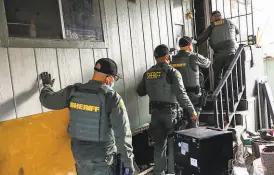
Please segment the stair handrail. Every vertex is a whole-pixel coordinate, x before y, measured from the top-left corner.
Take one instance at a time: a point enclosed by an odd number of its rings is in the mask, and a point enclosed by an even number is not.
[[[240,57],[243,50],[245,46],[244,44],[240,44],[231,63],[225,74],[222,79],[219,83],[217,87],[214,91],[212,96],[213,100],[216,100],[217,97],[221,91],[228,79],[230,75],[231,75],[234,68],[237,62]]]
[[[244,44],[240,44],[231,63],[230,64],[222,79],[213,93],[212,97],[214,109],[214,117],[216,121],[217,127],[217,128],[226,129],[230,126],[232,119],[234,119],[234,125],[236,125],[236,121],[235,117],[236,111],[242,97],[246,85],[245,78],[245,69],[243,64],[242,64],[244,60],[242,58],[246,59],[245,58],[245,54],[242,54],[244,50],[245,45]],[[233,77],[234,69],[235,71],[235,77]],[[230,82],[230,87],[229,89],[229,84],[228,79]],[[234,85],[236,85],[235,90],[234,92]],[[231,103],[229,99],[229,98],[231,98]],[[221,90],[226,89],[223,91]],[[233,83],[235,82],[236,84]],[[235,96],[236,93],[236,98]],[[224,97],[222,96],[225,95]]]

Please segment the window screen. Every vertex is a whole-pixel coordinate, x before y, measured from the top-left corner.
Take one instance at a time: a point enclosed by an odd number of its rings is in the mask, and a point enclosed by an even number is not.
[[[103,41],[103,33],[101,17],[100,5],[99,0],[29,0],[4,0],[9,36],[12,37],[35,38],[54,39],[80,40]]]
[[[63,12],[64,24],[66,39],[87,39],[95,41],[102,41],[103,39],[103,35],[101,19],[100,10],[99,0],[62,0],[62,8]]]

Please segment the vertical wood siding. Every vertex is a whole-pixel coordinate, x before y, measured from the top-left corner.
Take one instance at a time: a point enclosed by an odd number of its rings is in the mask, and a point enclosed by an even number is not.
[[[168,29],[167,22],[166,11],[166,7],[165,0],[157,0],[158,16],[159,25],[160,33],[160,40],[161,44],[164,44],[169,45],[168,36]]]
[[[141,9],[142,22],[143,32],[144,44],[146,59],[147,68],[151,67],[154,64],[153,49],[152,33],[151,28],[150,15],[149,0],[142,0],[140,1]]]
[[[81,83],[82,81],[82,74],[80,61],[79,56],[79,50],[77,49],[57,49],[57,55],[58,59],[59,71],[61,83],[61,87],[64,88],[68,86],[69,85],[76,83]]]
[[[137,95],[135,91],[136,84],[133,57],[131,33],[130,27],[129,14],[127,0],[116,0],[117,13],[118,19],[118,23],[120,39],[121,55],[123,67],[124,77],[125,89],[126,97],[125,101],[126,101],[129,117],[129,118],[131,122],[131,127],[135,128],[139,126],[138,108]]]
[[[105,0],[105,10],[107,13],[106,17],[109,43],[108,54],[111,59],[115,60],[116,63],[118,67],[119,72],[123,74],[123,65],[121,57],[121,51],[119,33],[120,33],[118,25],[117,12],[117,8],[112,8],[115,7],[116,7],[116,1],[114,0]],[[124,79],[120,79],[115,85],[115,89],[121,96],[124,100],[126,98],[125,93],[125,88]]]
[[[144,72],[155,63],[153,56],[153,49],[160,44],[166,44],[174,47],[174,42],[171,9],[172,11],[172,0],[137,0],[136,4],[125,0],[104,0],[108,38],[108,48],[100,49],[71,49],[49,48],[0,48],[0,121],[8,120],[48,111],[48,109],[42,107],[39,101],[39,91],[41,88],[37,80],[38,75],[44,71],[49,71],[55,79],[54,90],[58,90],[71,84],[89,81],[93,75],[93,70],[95,62],[102,57],[108,57],[116,61],[120,73],[123,73],[124,79],[118,81],[115,85],[115,89],[122,97],[126,103],[132,128],[136,128],[150,121],[150,116],[148,113],[148,97],[142,98],[138,97],[135,91],[138,84],[142,78]],[[187,23],[185,31],[192,36],[192,24],[191,21]],[[191,0],[188,0],[184,2],[184,9],[191,9]]]
[[[133,60],[135,80],[135,86],[133,90],[136,95],[135,90],[138,84],[141,80],[143,76],[143,74],[146,70],[146,59],[144,45],[143,31],[142,22],[140,3],[141,0],[137,0],[136,3],[128,3],[128,7],[130,23],[131,33],[131,37]],[[137,98],[139,124],[147,118],[149,118],[148,109],[149,106],[148,102],[148,98],[138,97]]]
[[[94,53],[92,49],[80,49],[81,68],[82,68],[83,83],[85,83],[87,82],[92,78],[93,74],[94,71],[93,71],[95,64]]]
[[[174,47],[173,29],[173,25],[171,11],[171,5],[170,0],[165,0],[166,5],[165,9],[166,7],[166,18],[167,22],[168,36],[169,45],[170,47]]]
[[[15,101],[16,107],[17,117],[22,117],[34,114],[41,113],[42,111],[42,107],[39,101],[39,90],[37,78],[38,73],[37,72],[35,57],[34,53],[34,49],[28,48],[30,49],[10,48],[9,47],[8,52],[10,60],[11,72],[13,87]]]
[[[12,119],[16,118],[15,108],[13,96],[13,88],[11,80],[10,69],[9,65],[7,49],[1,48],[0,49],[0,68],[1,72],[0,77],[0,121],[3,121]]]
[[[58,66],[56,49],[42,49],[38,48],[33,51],[35,51],[36,65],[38,74],[39,73],[44,72],[46,71],[51,73],[52,77],[54,77],[55,81],[53,87],[56,91],[61,89]],[[48,109],[43,107],[43,109],[42,107],[43,112],[51,111]],[[39,83],[40,87],[39,88],[41,89],[43,87],[41,83]]]
[[[160,38],[160,27],[162,27],[163,26],[159,26],[158,10],[157,7],[157,0],[148,0],[149,6],[150,14],[149,18],[150,17],[151,28],[152,38],[153,48],[157,47],[157,45],[159,45],[161,43]]]

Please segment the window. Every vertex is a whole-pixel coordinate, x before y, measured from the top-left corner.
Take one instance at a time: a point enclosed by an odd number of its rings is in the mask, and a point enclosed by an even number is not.
[[[60,16],[58,5],[58,0],[5,0],[4,2],[5,6],[6,14],[8,29],[9,36],[14,37],[37,38],[61,39],[62,34]]]
[[[67,43],[71,42],[78,46],[80,41],[83,42],[105,42],[104,25],[104,20],[102,10],[102,4],[99,0],[0,0],[0,7],[5,9],[6,13],[4,20],[4,24],[1,25],[6,28],[6,35],[13,40],[22,40],[27,41],[31,39],[42,41],[48,40],[60,41],[64,40]],[[4,2],[4,7],[1,7],[2,1]]]
[[[63,15],[64,21],[65,37],[68,39],[88,39],[96,41],[102,41],[103,39],[103,34],[101,20],[100,9],[99,0],[62,0]]]

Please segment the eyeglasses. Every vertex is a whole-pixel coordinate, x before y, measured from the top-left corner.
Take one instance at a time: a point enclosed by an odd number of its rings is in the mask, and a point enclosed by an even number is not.
[[[106,76],[109,77],[113,77],[114,79],[114,81],[118,81],[120,78],[117,76],[111,75]]]
[[[117,81],[120,79],[118,76],[114,76],[114,80]]]

